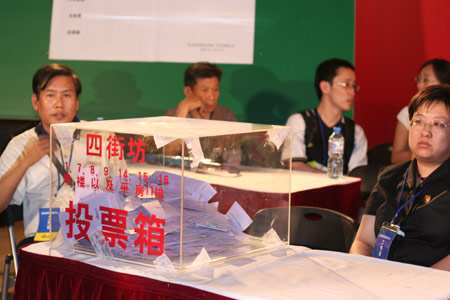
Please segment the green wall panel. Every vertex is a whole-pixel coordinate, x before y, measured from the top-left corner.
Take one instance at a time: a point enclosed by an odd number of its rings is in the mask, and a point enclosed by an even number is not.
[[[220,103],[233,109],[239,121],[278,124],[283,124],[289,115],[301,109],[311,108],[317,105],[313,84],[315,68],[324,59],[338,57],[353,61],[354,37],[354,0],[335,1],[331,0],[308,1],[304,0],[262,1],[257,0],[256,7],[254,65],[220,65],[224,72],[221,87]],[[176,63],[150,63],[71,61],[57,61],[73,68],[79,76],[83,85],[79,115],[82,119],[92,120],[99,116],[109,119],[156,116],[175,106],[183,97],[183,73],[188,64]],[[0,118],[37,118],[30,104],[32,75],[40,66],[54,61],[48,60],[48,53],[52,2],[47,0],[24,0],[20,1],[4,1],[0,9]]]

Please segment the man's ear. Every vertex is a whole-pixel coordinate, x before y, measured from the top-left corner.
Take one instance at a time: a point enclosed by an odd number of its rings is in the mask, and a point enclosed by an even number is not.
[[[36,94],[34,93],[33,92],[31,99],[32,105],[34,110],[37,111],[38,109],[38,98]]]
[[[327,81],[324,80],[320,82],[319,86],[322,92],[322,94],[328,94],[331,88],[331,84]]]
[[[187,86],[185,86],[183,90],[186,97],[190,97],[192,93],[192,91],[191,87]]]

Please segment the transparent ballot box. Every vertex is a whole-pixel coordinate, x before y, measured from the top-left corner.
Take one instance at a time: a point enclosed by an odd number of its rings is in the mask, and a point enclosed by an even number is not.
[[[59,214],[52,217],[58,218],[59,226],[53,225],[51,232],[59,232],[52,242],[52,248],[61,247],[106,258],[129,261],[175,272],[195,269],[283,246],[289,242],[289,214],[273,215],[273,221],[253,222],[253,217],[262,209],[274,207],[290,207],[290,147],[284,147],[293,132],[290,127],[270,125],[164,117],[57,124],[51,126],[52,143],[58,149],[51,153],[51,188],[54,195],[50,202],[50,209],[59,208]]]

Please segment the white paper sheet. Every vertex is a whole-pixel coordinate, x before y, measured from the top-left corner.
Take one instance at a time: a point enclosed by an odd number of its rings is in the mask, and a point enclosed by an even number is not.
[[[136,0],[122,1],[116,0],[72,1],[53,0],[49,59],[93,60],[189,62],[208,61],[224,63],[253,64],[253,57],[255,8],[255,0]]]
[[[226,216],[230,219],[231,223],[231,227],[234,233],[235,232],[241,232],[247,228],[252,222],[252,220],[250,217],[241,206],[237,201],[235,201],[227,213]]]
[[[184,181],[184,195],[185,201],[191,202],[206,203],[216,194],[215,190],[208,182],[192,178],[185,176]],[[148,179],[153,183],[159,183],[161,177],[164,178],[168,178],[168,184],[164,186],[164,201],[172,201],[181,199],[181,176],[172,173],[160,171],[155,171]]]
[[[226,216],[218,212],[211,212],[197,219],[194,224],[197,226],[202,227],[208,228],[214,230],[224,231],[226,232],[228,227],[227,224],[227,220],[228,220]]]
[[[179,211],[171,206],[170,204],[164,201],[161,201],[156,200],[146,203],[142,205],[153,215],[155,215],[160,219],[168,220],[174,218],[179,218]]]

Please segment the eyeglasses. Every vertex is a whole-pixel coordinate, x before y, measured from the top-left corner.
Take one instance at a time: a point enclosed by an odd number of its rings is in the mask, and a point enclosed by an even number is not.
[[[424,128],[426,124],[430,126],[430,128],[438,130],[443,130],[446,128],[450,127],[450,125],[442,121],[433,121],[427,122],[424,120],[420,118],[417,117],[412,119],[410,125],[412,126],[410,127],[420,128]]]
[[[438,83],[437,81],[432,78],[431,79],[427,77],[423,77],[418,76],[414,77],[415,82],[418,83],[422,83],[426,85],[427,85],[434,82]]]
[[[353,84],[349,82],[333,82],[336,84],[340,86],[348,89],[349,88],[355,89],[353,90],[356,92],[358,92],[360,90],[360,86],[359,86],[355,84]]]

